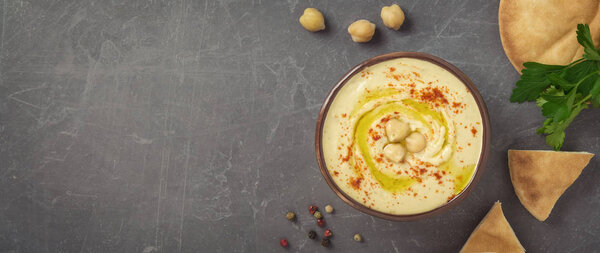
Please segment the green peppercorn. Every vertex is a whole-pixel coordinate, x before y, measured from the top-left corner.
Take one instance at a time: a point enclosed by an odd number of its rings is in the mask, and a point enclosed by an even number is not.
[[[325,211],[328,213],[332,213],[334,209],[333,208],[331,205],[326,205],[325,207]]]
[[[355,234],[353,238],[354,238],[355,241],[360,242],[362,241],[362,238],[360,234]]]
[[[309,230],[308,237],[311,239],[315,239],[317,235],[315,231],[311,230],[310,232]]]
[[[322,238],[321,245],[324,247],[330,247],[331,243],[331,241],[329,239],[325,238],[323,240]]]
[[[286,219],[290,221],[293,221],[295,218],[295,213],[293,212],[287,212],[286,215]]]
[[[314,217],[317,219],[321,219],[323,217],[321,212],[317,211],[314,213]]]

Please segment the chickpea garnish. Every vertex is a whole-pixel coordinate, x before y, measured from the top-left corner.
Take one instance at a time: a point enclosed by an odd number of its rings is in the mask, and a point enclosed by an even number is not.
[[[383,152],[385,158],[394,163],[399,163],[403,160],[406,153],[406,151],[402,144],[396,143],[390,143],[384,147]]]
[[[405,139],[406,143],[406,148],[409,152],[413,153],[417,153],[423,150],[426,146],[426,139],[424,135],[418,132],[413,132]]]
[[[385,6],[381,9],[381,13],[380,15],[383,22],[386,27],[396,30],[398,30],[404,22],[405,18],[404,12],[402,10],[397,4],[394,4],[389,6]]]
[[[303,27],[307,30],[311,32],[315,32],[326,29],[325,28],[325,23],[324,18],[321,12],[318,10],[314,8],[306,8],[304,11],[303,15],[299,18],[299,21]]]
[[[375,29],[376,25],[364,19],[360,19],[362,20],[358,20],[351,24],[348,28],[348,32],[351,36],[353,41],[358,43],[367,42],[371,40],[375,32]]]
[[[391,119],[386,123],[385,128],[387,137],[390,142],[399,142],[409,135],[411,130],[409,124],[405,122],[401,121],[397,119]]]

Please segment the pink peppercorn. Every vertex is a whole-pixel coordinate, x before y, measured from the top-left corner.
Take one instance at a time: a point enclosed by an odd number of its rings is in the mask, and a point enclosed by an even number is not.
[[[325,221],[322,219],[317,219],[317,224],[319,227],[323,227],[325,225]]]
[[[327,238],[331,237],[333,235],[330,229],[328,229],[324,231],[324,236]]]
[[[314,214],[318,209],[318,207],[313,205],[312,205],[310,206],[309,207],[309,212],[311,215],[315,215]]]
[[[287,248],[288,246],[288,242],[286,238],[284,238],[280,240],[280,244],[282,247]]]

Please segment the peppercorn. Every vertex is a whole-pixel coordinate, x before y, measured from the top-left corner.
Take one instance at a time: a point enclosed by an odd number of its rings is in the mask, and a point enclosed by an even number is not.
[[[316,211],[313,216],[317,219],[321,219],[323,217],[321,212],[317,211]]]
[[[334,209],[333,208],[331,205],[326,205],[325,207],[325,211],[328,213],[332,213]]]
[[[319,227],[323,227],[325,224],[324,220],[322,219],[317,219],[317,224]]]
[[[308,237],[311,239],[315,239],[317,235],[315,231],[311,230],[310,232],[309,230]]]
[[[282,238],[280,241],[280,245],[285,248],[289,247],[288,246],[288,242],[286,238]]]
[[[327,238],[331,237],[333,235],[330,229],[328,229],[324,231],[324,236]]]
[[[295,213],[293,212],[287,212],[286,215],[286,219],[290,221],[293,221],[295,218]]]
[[[331,241],[329,239],[325,238],[323,240],[322,238],[321,245],[324,247],[330,247],[331,243]]]
[[[357,233],[357,234],[354,235],[354,240],[358,242],[361,242],[362,240],[362,239],[361,235]]]
[[[309,207],[309,211],[311,215],[315,215],[314,214],[318,209],[318,207],[313,205],[312,205],[310,206]]]

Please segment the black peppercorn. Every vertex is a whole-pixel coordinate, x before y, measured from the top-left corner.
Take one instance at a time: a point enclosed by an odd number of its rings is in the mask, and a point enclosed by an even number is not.
[[[311,239],[315,239],[317,235],[315,231],[311,230],[310,232],[309,230],[308,237]]]
[[[322,238],[321,245],[324,247],[330,247],[331,243],[331,241],[329,239],[325,238],[323,240]]]

